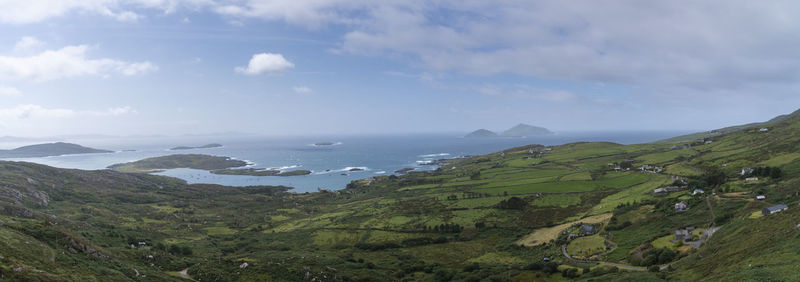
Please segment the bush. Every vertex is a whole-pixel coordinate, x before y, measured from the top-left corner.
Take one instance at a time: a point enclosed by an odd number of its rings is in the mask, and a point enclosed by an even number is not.
[[[660,268],[658,265],[652,265],[647,268],[649,272],[659,272]]]
[[[564,269],[561,273],[563,277],[568,278],[576,278],[580,276],[579,272],[578,274],[578,269],[574,268],[566,268],[568,269]]]

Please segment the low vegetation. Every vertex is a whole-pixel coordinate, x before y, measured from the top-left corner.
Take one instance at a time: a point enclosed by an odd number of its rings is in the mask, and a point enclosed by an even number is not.
[[[794,155],[800,145],[800,120],[794,117],[772,125],[769,131],[744,129],[688,143],[623,145],[608,143],[575,143],[549,147],[537,145],[524,146],[486,155],[446,161],[436,171],[384,176],[355,181],[342,190],[299,194],[287,193],[288,187],[230,187],[194,184],[167,177],[119,172],[66,170],[26,163],[0,161],[0,278],[15,280],[182,280],[183,273],[194,280],[291,281],[327,280],[356,281],[517,281],[574,279],[608,281],[710,280],[798,280],[800,238],[798,234],[800,162]],[[243,162],[222,157],[195,155],[175,155],[113,166],[118,171],[144,172],[179,167],[213,170],[244,166]],[[789,210],[754,218],[762,208],[787,203]],[[675,231],[693,227],[686,242],[674,240]],[[653,194],[654,188],[672,186],[666,194]],[[754,175],[742,175],[743,168],[753,168]],[[674,209],[679,201],[688,205],[686,210]],[[754,200],[755,195],[766,195],[766,200]]]

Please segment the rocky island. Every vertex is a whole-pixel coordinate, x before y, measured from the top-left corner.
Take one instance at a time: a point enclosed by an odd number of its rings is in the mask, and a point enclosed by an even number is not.
[[[506,130],[499,134],[495,132],[486,129],[482,129],[476,130],[464,136],[468,138],[472,138],[499,137],[522,137],[554,134],[555,133],[543,127],[539,127],[526,124],[519,124],[507,130]]]
[[[307,175],[313,173],[309,170],[300,170],[284,171],[272,169],[264,169],[249,168],[245,169],[223,169],[213,170],[210,172],[214,174],[227,175],[236,175],[259,176],[283,176],[281,177],[292,176]]]
[[[196,154],[178,154],[158,157],[148,158],[132,162],[111,165],[108,168],[113,170],[123,172],[146,173],[161,172],[168,169],[183,168],[187,168],[205,170],[217,170],[238,167],[246,166],[247,162],[233,159],[229,157],[216,156]]]
[[[222,147],[222,145],[217,143],[210,143],[212,144],[208,144],[200,146],[194,146],[196,147],[190,146],[180,146],[171,148],[170,150],[181,150],[200,149],[215,148]]]
[[[45,157],[66,155],[75,154],[107,153],[112,153],[113,151],[90,148],[76,144],[60,142],[51,143],[32,145],[9,150],[0,150],[0,158],[26,158]]]

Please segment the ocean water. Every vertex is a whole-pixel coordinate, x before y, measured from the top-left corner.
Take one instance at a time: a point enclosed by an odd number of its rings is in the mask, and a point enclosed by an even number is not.
[[[688,133],[671,131],[655,132],[562,132],[553,135],[521,138],[463,138],[461,134],[377,135],[349,136],[264,137],[246,136],[158,137],[123,138],[79,138],[58,141],[72,142],[91,147],[117,151],[113,153],[73,155],[39,158],[9,159],[15,161],[28,161],[63,168],[72,168],[92,170],[104,169],[109,165],[162,155],[192,153],[225,156],[247,161],[255,168],[275,168],[284,170],[305,169],[314,172],[309,175],[291,177],[216,175],[203,170],[185,169],[173,169],[158,174],[181,178],[190,183],[210,183],[234,186],[267,185],[282,185],[294,187],[293,192],[314,192],[319,188],[330,189],[342,189],[351,181],[375,176],[393,174],[397,169],[410,168],[417,170],[431,170],[437,167],[423,164],[432,160],[490,153],[513,147],[531,144],[554,145],[583,141],[604,141],[626,144],[646,143]],[[177,146],[198,146],[208,143],[221,143],[224,147],[216,148],[173,151],[168,149]],[[0,143],[3,149],[42,142]],[[329,146],[314,146],[315,142],[334,142]],[[352,168],[360,168],[362,171],[348,171]]]

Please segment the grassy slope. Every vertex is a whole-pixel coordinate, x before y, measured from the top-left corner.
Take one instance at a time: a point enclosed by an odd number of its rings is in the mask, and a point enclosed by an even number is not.
[[[458,280],[481,279],[561,279],[541,272],[523,269],[527,264],[549,256],[561,264],[581,267],[562,258],[560,245],[551,243],[558,231],[527,248],[514,244],[527,234],[539,234],[555,226],[565,226],[600,217],[604,226],[629,221],[629,226],[614,230],[602,228],[600,234],[617,246],[599,259],[629,264],[654,241],[686,226],[722,226],[716,236],[698,249],[685,248],[674,270],[660,274],[640,273],[597,274],[602,280],[652,280],[661,277],[689,280],[726,280],[764,276],[781,280],[796,280],[798,233],[794,230],[796,210],[760,218],[749,218],[754,211],[779,202],[796,207],[800,162],[794,155],[800,143],[800,121],[792,119],[772,125],[771,131],[741,130],[717,139],[714,143],[670,152],[670,145],[650,144],[624,146],[610,143],[577,143],[551,147],[528,146],[451,162],[434,172],[380,177],[355,182],[343,191],[287,195],[281,188],[192,185],[170,178],[103,171],[93,172],[57,169],[32,164],[0,162],[0,237],[5,245],[0,248],[0,276],[44,280],[135,280],[136,272],[156,280],[176,279],[176,272],[186,268],[192,277],[204,280],[302,280],[305,276],[355,280],[394,279],[432,280],[449,277]],[[652,189],[671,182],[669,176],[644,172],[613,172],[608,164],[637,159],[634,165],[653,164],[687,174],[701,170],[720,169],[732,178],[739,169],[763,163],[780,166],[786,174],[781,180],[766,179],[755,184],[731,180],[735,194],[693,197],[681,191],[659,199],[652,196]],[[691,209],[680,214],[670,206],[678,200],[688,201]],[[764,192],[767,202],[753,201],[752,194]],[[648,201],[646,205],[623,209],[617,206]],[[146,242],[148,246],[132,249],[130,243]],[[504,204],[520,198],[523,205],[511,206]],[[755,244],[741,244],[742,239]],[[594,271],[581,277],[586,280]]]

